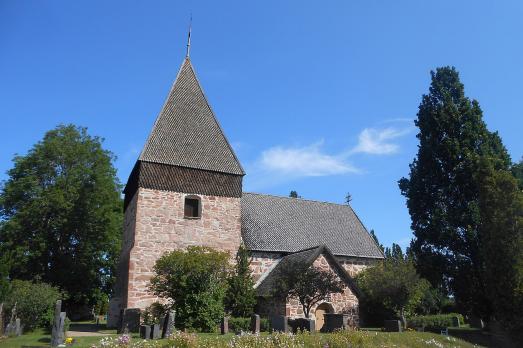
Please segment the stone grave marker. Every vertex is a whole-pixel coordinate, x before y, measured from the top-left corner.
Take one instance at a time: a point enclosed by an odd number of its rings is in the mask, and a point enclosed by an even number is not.
[[[154,324],[152,325],[151,326],[151,339],[157,339],[161,338],[160,325],[161,324]]]
[[[0,337],[3,336],[4,332],[4,328],[3,315],[3,303],[0,303]]]
[[[166,338],[172,335],[172,334],[174,330],[175,322],[175,312],[171,310],[167,312],[163,325],[162,336],[162,338]]]
[[[15,301],[15,304],[12,310],[11,311],[11,315],[10,320],[6,327],[5,331],[5,335],[9,337],[16,336],[16,310],[17,304]]]
[[[288,318],[287,316],[279,315],[274,315],[269,318],[271,324],[271,328],[272,332],[281,332],[285,333],[289,332]]]
[[[255,314],[251,316],[251,321],[250,325],[251,333],[255,334],[259,334],[260,330],[260,316],[257,314]]]
[[[338,330],[346,330],[349,326],[349,316],[350,315],[346,314],[324,313],[324,325],[321,330],[323,332],[332,332]]]
[[[225,316],[226,317],[223,317],[221,321],[220,330],[222,335],[228,334],[229,330],[228,321],[229,318]]]
[[[141,325],[140,328],[140,337],[143,339],[150,339],[151,335],[151,325]]]
[[[15,336],[21,336],[22,334],[22,327],[20,318],[16,318],[15,323]]]
[[[123,313],[123,316],[121,328],[118,333],[138,333],[140,328],[140,320],[141,310],[138,308],[126,308]]]
[[[61,300],[57,300],[55,307],[51,338],[51,347],[57,347],[64,344],[65,336],[65,321],[66,313],[61,311],[61,306],[62,302]]]
[[[451,318],[452,323],[452,327],[460,327],[460,322],[458,317],[456,316],[455,316]]]

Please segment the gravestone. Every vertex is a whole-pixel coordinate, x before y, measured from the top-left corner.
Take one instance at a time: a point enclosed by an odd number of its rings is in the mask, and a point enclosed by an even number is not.
[[[4,328],[3,315],[3,303],[0,303],[0,337],[3,336],[4,332]]]
[[[21,320],[18,318],[16,318],[15,323],[15,336],[21,336],[22,334],[22,329]]]
[[[163,325],[162,338],[166,338],[172,335],[173,331],[174,331],[175,321],[175,312],[171,310],[172,311],[167,311],[167,312]]]
[[[6,327],[5,331],[5,335],[9,337],[16,336],[17,332],[16,327],[16,310],[17,304],[15,301],[15,304],[11,312],[11,315],[10,320]]]
[[[160,325],[161,324],[154,324],[152,325],[151,326],[151,339],[157,339],[161,338]]]
[[[289,330],[288,317],[280,315],[274,315],[269,318],[272,332],[281,332],[285,333],[289,332]]]
[[[402,332],[402,328],[401,321],[397,320],[385,320],[385,331],[390,332]]]
[[[143,339],[150,339],[151,335],[151,325],[141,325],[140,328],[140,337]]]
[[[228,334],[229,330],[228,323],[228,317],[223,317],[221,321],[220,330],[222,335]]]
[[[61,306],[62,302],[61,300],[57,300],[55,307],[53,325],[52,327],[51,344],[52,347],[58,347],[59,345],[63,345],[65,337],[65,319],[66,313],[61,311]]]
[[[126,308],[123,313],[122,325],[118,333],[138,333],[140,328],[140,318],[141,310],[138,308]]]
[[[332,332],[336,330],[345,330],[349,328],[349,314],[344,314],[324,313],[324,324],[321,330],[323,332]]]
[[[301,331],[305,331],[314,332],[315,330],[315,321],[311,319],[303,318],[295,318],[297,319],[293,319],[289,320],[289,325],[292,329],[292,333],[297,333]]]
[[[460,322],[458,317],[456,316],[455,316],[451,318],[452,323],[452,327],[460,327]]]
[[[260,330],[260,316],[257,314],[255,314],[251,316],[250,330],[252,334],[259,334]]]

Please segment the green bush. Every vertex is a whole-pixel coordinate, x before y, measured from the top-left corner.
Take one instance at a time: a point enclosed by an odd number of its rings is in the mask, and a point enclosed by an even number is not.
[[[447,327],[451,327],[455,326],[453,322],[453,318],[457,317],[461,326],[464,322],[464,318],[461,314],[453,313],[448,314],[430,315],[412,317],[408,319],[408,326],[413,328],[416,327],[441,328]]]
[[[229,262],[230,256],[227,252],[218,251],[211,248],[193,246],[183,250],[176,250],[165,254],[156,261],[154,268],[155,273],[150,282],[150,288],[155,295],[169,300],[169,306],[176,311],[176,328],[205,332],[211,332],[216,329],[224,315],[224,300],[227,288],[227,277],[230,266]]]
[[[57,288],[45,283],[34,283],[29,281],[17,280],[13,280],[10,285],[10,289],[6,298],[6,314],[8,318],[16,302],[16,309],[17,315],[20,319],[25,331],[31,331],[37,327],[48,328],[50,323],[49,318],[53,316],[56,301],[63,296]]]
[[[230,317],[228,323],[230,331],[235,333],[243,331],[244,332],[249,332],[250,328],[251,318],[234,317]],[[268,318],[260,318],[260,332],[268,332],[270,329],[270,324]]]

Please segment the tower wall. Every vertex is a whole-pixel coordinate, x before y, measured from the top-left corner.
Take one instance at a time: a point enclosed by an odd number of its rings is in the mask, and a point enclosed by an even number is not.
[[[184,249],[190,246],[207,246],[223,251],[229,251],[232,257],[240,245],[241,237],[240,213],[241,215],[240,198],[205,195],[198,195],[201,199],[201,218],[195,219],[184,218],[184,199],[187,194],[176,192],[148,189],[139,187],[136,193],[136,216],[134,232],[134,244],[129,253],[126,307],[131,308],[144,308],[159,299],[148,291],[149,279],[153,276],[153,267],[157,259],[166,252],[178,249]]]

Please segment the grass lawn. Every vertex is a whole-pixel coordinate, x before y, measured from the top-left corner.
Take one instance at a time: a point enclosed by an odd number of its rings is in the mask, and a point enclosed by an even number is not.
[[[23,335],[19,337],[9,338],[0,339],[0,348],[38,347],[50,347],[51,336],[42,329],[38,329],[33,332]],[[101,337],[80,337],[76,339],[78,343],[75,343],[74,347],[89,347],[93,344],[96,344],[100,341]]]
[[[454,338],[431,333],[410,332],[398,333],[370,332],[349,332],[351,347],[394,347],[398,348],[437,347],[457,347],[467,348],[478,347],[467,342]],[[0,348],[15,347],[49,347],[50,341],[50,335],[41,330],[36,331],[16,338],[0,339]],[[316,347],[320,348],[324,346],[325,342],[329,341],[331,348],[338,347],[347,347],[347,343],[343,343],[339,338],[343,336],[337,336],[330,334],[316,334],[310,335],[306,334],[300,336],[306,347]],[[221,336],[217,334],[198,334],[198,341],[214,341],[216,346],[220,346],[227,347],[227,343],[234,338],[234,335]],[[102,337],[78,337],[72,347],[84,348],[88,348],[92,345],[98,343]],[[140,339],[134,334],[133,339],[135,341]],[[268,335],[264,334],[263,339],[269,339]],[[168,342],[165,340],[160,340],[161,343]]]

